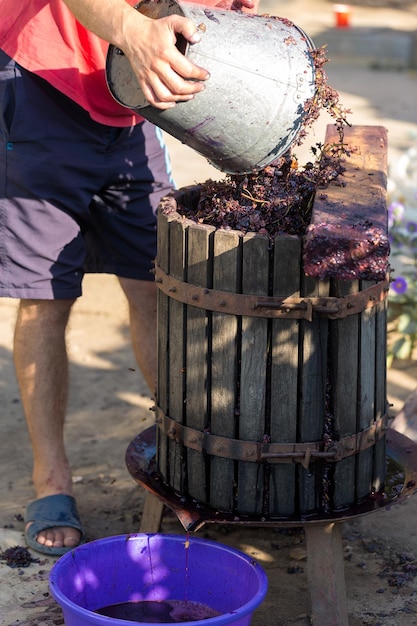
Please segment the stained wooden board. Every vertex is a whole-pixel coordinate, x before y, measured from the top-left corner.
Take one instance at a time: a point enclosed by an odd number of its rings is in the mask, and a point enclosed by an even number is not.
[[[387,271],[389,250],[386,198],[387,166],[387,130],[380,126],[354,126],[345,130],[345,141],[350,153],[343,161],[345,173],[326,188],[316,193],[311,223],[307,231],[304,244],[304,259],[305,271],[308,276],[320,279],[332,277],[344,280],[364,279],[369,280],[383,279]],[[334,125],[329,125],[326,134],[325,143],[329,144],[338,142],[338,136]]]
[[[237,437],[236,428],[238,342],[238,320],[236,316],[220,313],[212,313],[212,320],[211,389],[211,413],[210,432],[214,435],[219,435],[233,438]],[[213,288],[238,293],[241,282],[240,270],[241,246],[241,235],[235,231],[227,231],[218,229],[214,235],[213,258]],[[210,473],[210,505],[217,509],[233,510],[234,486],[234,463],[232,459],[213,456],[211,460]]]
[[[334,435],[344,437],[354,434],[357,430],[358,394],[358,378],[360,374],[359,361],[359,315],[351,315],[339,320],[333,320],[329,322],[330,351],[331,367],[329,373],[333,399]],[[345,507],[355,500],[355,457],[351,456],[344,459],[335,464],[333,479],[333,506],[337,509]],[[339,298],[349,294],[358,292],[360,288],[359,281],[331,281],[331,294]]]
[[[265,421],[265,415],[268,348],[268,321],[264,318],[242,317],[241,343],[239,439],[254,441],[262,441],[264,435],[267,431]],[[252,293],[263,296],[268,295],[268,272],[264,269],[268,267],[269,257],[269,242],[267,237],[251,233],[244,237],[242,249],[243,257],[242,288],[243,293]],[[237,504],[239,511],[261,514],[263,501],[264,467],[252,462],[247,463],[241,462],[238,467]]]
[[[301,377],[298,421],[297,428],[301,442],[319,441],[323,436],[326,405],[327,360],[328,340],[328,318],[313,318],[312,322],[305,320],[301,320],[300,327],[299,373]],[[299,478],[299,505],[301,514],[307,514],[321,507],[322,490],[317,487],[323,483],[323,464],[310,464],[308,470],[299,464],[298,468]],[[301,286],[302,294],[308,297],[327,297],[329,293],[329,281],[314,281],[306,277]]]
[[[210,355],[209,350],[209,315],[207,311],[196,307],[187,306],[187,334],[186,371],[187,387],[186,404],[187,426],[191,427],[203,432],[208,424],[208,383]],[[194,224],[188,228],[188,269],[187,278],[189,282],[205,287],[211,287],[210,241],[216,228]],[[206,468],[206,456],[192,449],[187,450],[188,494],[200,501],[207,501]]]
[[[168,367],[169,361],[166,357],[169,347],[169,298],[159,289],[157,302],[158,314],[157,359],[158,363],[157,392],[156,391],[158,405],[165,414],[168,409],[169,382],[168,371]],[[169,220],[167,216],[161,213],[159,217],[158,226],[158,262],[165,272],[169,272]],[[160,471],[165,478],[168,478],[168,443],[167,438],[160,433],[159,429],[157,429],[158,462]]]
[[[270,433],[272,442],[297,442],[298,393],[299,377],[298,373],[300,329],[298,320],[291,319],[272,320],[271,382],[270,387],[271,400]],[[273,292],[275,297],[299,297],[301,289],[300,284],[301,244],[299,237],[288,235],[276,237],[274,247],[274,279]],[[275,515],[291,515],[294,511],[296,492],[296,463],[277,463],[270,466],[270,486],[269,490],[270,512]]]
[[[169,381],[168,404],[170,417],[179,423],[184,423],[184,400],[185,392],[184,388],[185,356],[185,338],[184,329],[185,307],[182,303],[170,298],[169,303],[169,344],[168,377]],[[170,259],[169,263],[170,273],[174,278],[181,280],[185,279],[185,237],[186,227],[184,222],[174,220],[169,223],[169,245]],[[173,487],[181,492],[184,488],[183,482],[182,457],[184,453],[182,444],[170,439],[168,446],[169,450],[169,459],[168,457],[170,482]]]

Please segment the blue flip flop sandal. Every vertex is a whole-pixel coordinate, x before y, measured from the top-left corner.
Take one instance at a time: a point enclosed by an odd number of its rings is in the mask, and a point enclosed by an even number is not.
[[[29,504],[26,511],[25,522],[25,539],[29,547],[43,554],[53,556],[61,556],[75,547],[60,547],[46,546],[40,543],[36,540],[38,533],[49,528],[60,526],[72,527],[80,531],[81,535],[80,543],[82,543],[84,533],[80,521],[75,500],[72,496],[61,494],[47,496],[34,501]],[[30,522],[32,522],[28,528],[27,525]]]

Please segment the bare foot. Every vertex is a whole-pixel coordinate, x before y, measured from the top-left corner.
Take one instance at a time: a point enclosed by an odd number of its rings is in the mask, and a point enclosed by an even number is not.
[[[74,496],[63,493],[56,493],[38,498],[29,504],[26,511],[26,520],[25,537],[29,546],[36,550],[49,554],[63,554],[69,549],[77,547],[82,539],[82,529]]]
[[[48,458],[48,463],[44,463],[45,455],[41,457],[42,461],[34,464],[33,479],[36,495],[36,500],[28,506],[26,520],[26,535],[29,528],[35,523],[36,536],[32,530],[32,538],[42,546],[49,548],[74,548],[79,544],[82,537],[76,503],[74,497],[72,474],[64,450],[60,450],[56,457]],[[42,522],[47,522],[43,529]],[[70,525],[74,522],[74,526]]]
[[[79,544],[81,537],[81,533],[77,529],[70,527],[59,526],[51,528],[39,532],[36,537],[36,541],[40,544],[49,547],[75,547]],[[29,522],[26,527],[27,530],[34,522]]]

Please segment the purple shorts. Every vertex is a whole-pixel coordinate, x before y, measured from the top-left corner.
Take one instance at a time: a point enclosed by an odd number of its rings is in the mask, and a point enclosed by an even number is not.
[[[160,199],[173,188],[168,156],[159,129],[147,122],[128,128],[109,127],[92,121],[88,113],[40,78],[25,71],[0,50],[0,296],[28,299],[71,299],[81,295],[81,283],[84,272],[112,273],[118,276],[144,280],[153,280],[151,271],[156,253],[156,210]]]

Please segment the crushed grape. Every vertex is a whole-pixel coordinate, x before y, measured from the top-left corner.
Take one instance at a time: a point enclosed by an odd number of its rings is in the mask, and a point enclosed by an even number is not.
[[[185,217],[204,224],[209,224],[217,228],[238,230],[244,233],[255,232],[273,237],[283,233],[300,236],[304,235],[310,222],[314,197],[317,190],[324,190],[331,181],[337,180],[344,170],[343,163],[343,156],[349,153],[344,141],[344,128],[348,123],[345,117],[351,112],[340,105],[338,93],[328,85],[324,65],[327,61],[325,47],[312,51],[315,67],[316,94],[305,104],[305,116],[302,129],[297,140],[297,145],[301,145],[307,134],[307,130],[317,119],[322,109],[326,110],[335,121],[339,142],[325,145],[318,143],[311,148],[312,160],[301,166],[290,151],[260,171],[241,175],[227,175],[224,180],[218,181],[209,180],[201,185],[200,199],[197,207],[178,206],[178,212]]]

